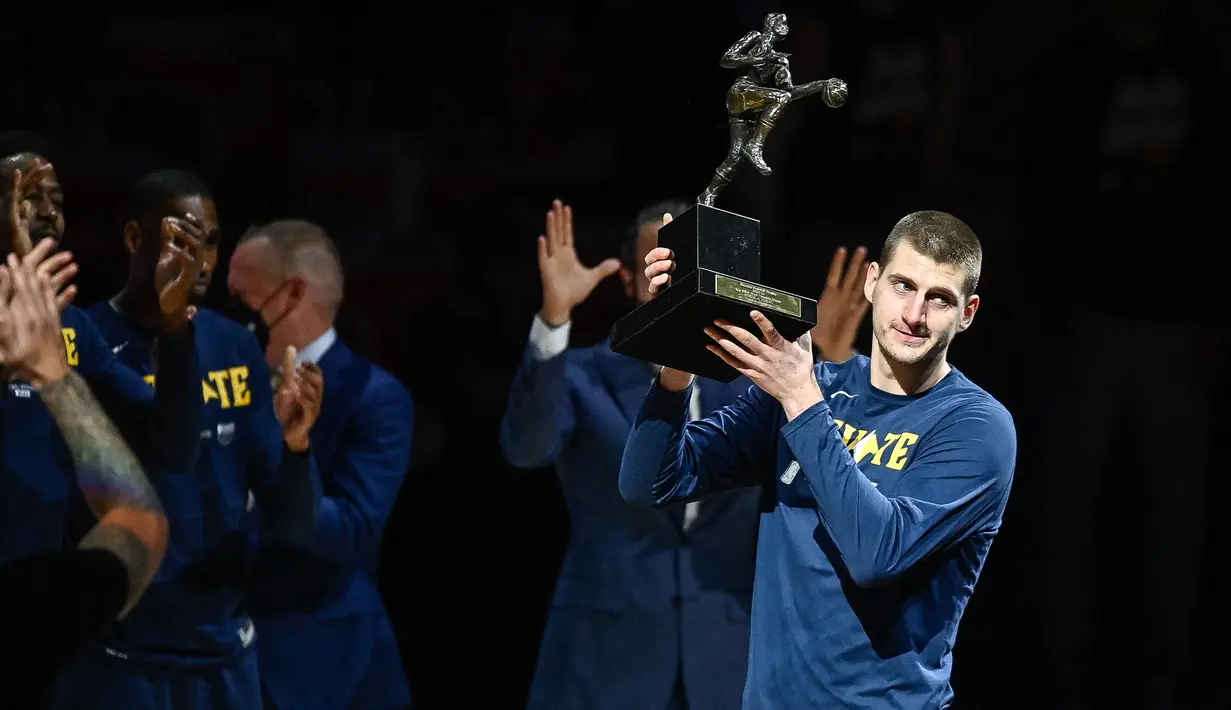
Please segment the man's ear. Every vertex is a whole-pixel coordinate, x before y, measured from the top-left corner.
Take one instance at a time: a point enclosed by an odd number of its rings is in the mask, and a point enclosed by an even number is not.
[[[969,328],[973,321],[981,302],[979,295],[971,295],[967,300],[966,304],[962,312],[958,327],[958,332],[962,332]]]
[[[130,256],[135,255],[141,248],[143,234],[140,226],[134,220],[130,220],[123,226],[123,239],[126,250]]]
[[[626,295],[632,298],[635,294],[636,282],[634,273],[626,267],[622,265],[617,272]]]
[[[288,312],[296,307],[307,298],[308,285],[305,279],[299,276],[295,276],[288,280],[287,309]]]
[[[879,264],[876,262],[871,262],[868,266],[867,272],[865,277],[864,292],[865,298],[872,303],[876,283],[879,276]]]

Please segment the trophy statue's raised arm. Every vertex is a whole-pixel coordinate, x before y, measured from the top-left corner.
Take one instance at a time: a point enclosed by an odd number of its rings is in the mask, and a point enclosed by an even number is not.
[[[710,184],[698,198],[698,204],[712,206],[716,197],[733,178],[742,160],[746,159],[762,175],[768,176],[772,171],[763,158],[763,146],[785,107],[794,100],[820,92],[826,105],[836,108],[844,104],[847,96],[846,83],[839,79],[825,79],[798,86],[794,86],[790,72],[788,54],[775,50],[774,45],[785,37],[789,30],[786,15],[772,12],[766,18],[762,30],[749,32],[726,51],[720,63],[723,68],[743,70],[727,92],[726,101],[730,131],[730,140],[726,157],[718,167]]]
[[[770,13],[760,31],[749,32],[724,53],[720,66],[742,71],[725,96],[731,134],[727,155],[715,172],[711,184],[697,197],[697,204],[660,228],[658,246],[670,249],[674,266],[669,287],[616,323],[610,336],[613,351],[693,374],[726,382],[735,378],[738,373],[706,348],[711,341],[704,331],[719,318],[758,333],[750,315],[752,309],[760,310],[783,336],[793,341],[816,324],[816,300],[760,285],[761,251],[760,221],[714,207],[715,198],[730,183],[742,161],[747,160],[762,176],[772,173],[762,154],[764,144],[785,107],[794,100],[819,92],[828,107],[841,107],[847,99],[847,85],[839,79],[824,79],[797,86],[792,82],[787,54],[773,49],[788,33],[787,17],[780,13]]]

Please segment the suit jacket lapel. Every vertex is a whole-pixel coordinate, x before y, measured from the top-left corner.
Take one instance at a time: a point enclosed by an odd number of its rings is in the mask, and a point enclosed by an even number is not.
[[[353,354],[339,339],[326,353],[319,363],[325,380],[325,387],[320,414],[312,429],[310,437],[322,476],[328,468],[329,460],[336,445],[336,439],[340,431],[341,423],[348,410],[348,399],[345,395],[346,391],[358,392],[354,388],[362,384],[349,382],[353,377]]]

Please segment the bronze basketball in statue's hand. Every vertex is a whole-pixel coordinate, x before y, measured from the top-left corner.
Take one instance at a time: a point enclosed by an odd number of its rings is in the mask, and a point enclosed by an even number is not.
[[[847,84],[843,81],[839,79],[828,79],[822,94],[823,100],[830,108],[837,108],[843,105],[846,101],[848,94]]]

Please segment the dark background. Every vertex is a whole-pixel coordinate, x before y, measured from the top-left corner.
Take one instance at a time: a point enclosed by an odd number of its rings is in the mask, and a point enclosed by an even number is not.
[[[1035,595],[1070,583],[1047,574],[1050,551],[1040,535],[1051,519],[1048,467],[1089,428],[1083,408],[1056,396],[1067,384],[1109,367],[1127,373],[1106,395],[1124,398],[1102,473],[1096,520],[1097,643],[1083,670],[1104,708],[1141,705],[1143,677],[1159,656],[1189,651],[1184,684],[1194,703],[1228,706],[1219,570],[1223,540],[1214,505],[1222,493],[1218,411],[1173,404],[1158,392],[1194,387],[1216,399],[1226,392],[1225,282],[1214,247],[1228,234],[1218,203],[1226,198],[1228,13],[1222,0],[1083,2],[1064,0],[905,3],[853,0],[677,4],[595,0],[572,7],[405,5],[373,10],[328,5],[296,16],[213,12],[120,12],[89,5],[12,13],[0,27],[9,65],[0,75],[0,128],[32,128],[47,137],[67,195],[67,244],[79,257],[83,305],[114,293],[126,274],[119,227],[127,185],[147,169],[185,166],[214,184],[227,247],[253,222],[294,216],[326,225],[343,253],[349,284],[339,328],[351,345],[401,377],[417,403],[414,462],[386,535],[382,582],[422,709],[521,707],[528,687],[540,632],[568,532],[568,519],[551,472],[515,472],[499,458],[495,429],[539,296],[533,244],[553,197],[574,205],[583,259],[613,256],[623,231],[640,207],[666,197],[694,198],[726,149],[723,94],[734,75],[716,65],[725,48],[772,11],[788,12],[792,32],[785,42],[796,82],[839,75],[852,86],[848,105],[835,112],[816,98],[791,106],[766,147],[770,179],[744,172],[722,197],[722,206],[763,220],[766,283],[818,295],[832,251],[838,244],[877,246],[899,216],[918,209],[950,210],[971,224],[984,242],[983,308],[950,359],[1009,407],[1018,422],[1020,460],[1006,522],[961,627],[953,682],[963,707],[1052,706],[1052,679],[1040,633],[1049,621]],[[1206,510],[1174,513],[1206,555],[1203,604],[1189,649],[1151,648],[1141,639],[1143,559],[1166,554],[1138,524],[1171,474],[1143,464],[1132,424],[1140,409],[1160,410],[1157,446],[1179,445],[1197,429],[1207,433]],[[579,312],[575,341],[595,343],[626,306],[613,279]],[[1139,18],[1130,36],[1165,32],[1166,41],[1148,55],[1125,53],[1108,39],[1107,8]],[[1098,353],[1079,345],[1090,313],[1117,324]],[[1197,360],[1173,359],[1172,333],[1195,339]],[[225,268],[214,278],[213,300],[225,291]]]

